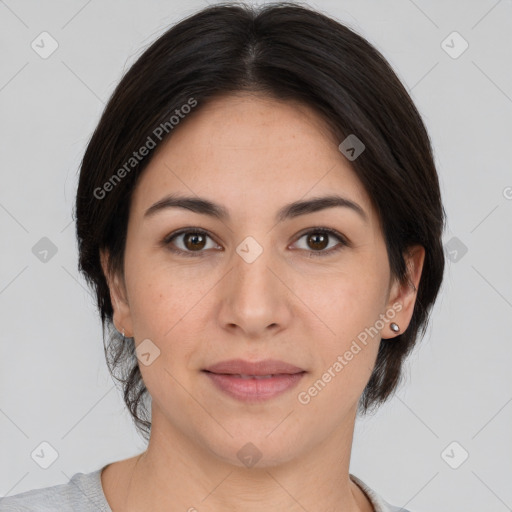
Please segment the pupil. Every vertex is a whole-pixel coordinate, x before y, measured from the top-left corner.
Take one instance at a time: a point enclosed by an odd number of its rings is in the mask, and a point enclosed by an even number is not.
[[[202,234],[194,233],[195,234],[190,234],[186,236],[185,241],[185,245],[186,245],[188,249],[192,249],[197,248],[198,241],[196,240],[200,239],[202,239],[203,243],[199,242],[199,248],[202,248],[204,245],[204,238]]]
[[[313,247],[316,249],[322,249],[326,247],[326,243],[325,243],[327,239],[326,235],[320,233],[319,235],[318,233],[310,236],[309,239],[310,243],[312,241],[313,246],[317,244],[317,247]],[[321,241],[319,242],[317,241],[320,237]],[[320,247],[318,247],[319,243]]]

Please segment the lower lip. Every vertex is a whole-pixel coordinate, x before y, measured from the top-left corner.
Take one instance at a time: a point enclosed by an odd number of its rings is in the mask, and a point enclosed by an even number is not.
[[[249,378],[244,379],[236,375],[218,374],[205,371],[204,373],[209,377],[217,388],[234,398],[242,401],[251,402],[261,402],[275,397],[295,387],[305,374],[304,372],[293,374],[280,374],[273,377],[262,379]]]

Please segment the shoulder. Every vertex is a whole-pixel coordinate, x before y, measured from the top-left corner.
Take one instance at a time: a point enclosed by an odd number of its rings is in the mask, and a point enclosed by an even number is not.
[[[374,490],[370,488],[367,484],[357,477],[351,474],[350,473],[350,478],[360,487],[367,496],[374,508],[375,512],[412,512],[402,507],[392,505],[385,500]]]
[[[28,491],[11,496],[0,498],[0,512],[48,512],[58,510],[72,510],[76,512],[112,512],[106,501],[101,484],[101,469],[88,473],[75,473],[68,483]]]

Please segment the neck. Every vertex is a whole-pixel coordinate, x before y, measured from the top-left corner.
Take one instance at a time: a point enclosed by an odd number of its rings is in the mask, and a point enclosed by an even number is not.
[[[153,413],[152,433],[147,450],[134,460],[124,494],[126,498],[123,510],[151,511],[170,510],[222,512],[245,510],[243,512],[278,511],[300,512],[318,510],[352,512],[372,512],[373,508],[362,491],[349,477],[349,467],[354,421],[347,421],[353,428],[333,433],[328,440],[316,444],[290,460],[274,460],[263,457],[254,467],[246,467],[227,458],[223,460],[206,448],[188,437],[182,431],[164,426],[163,418]]]

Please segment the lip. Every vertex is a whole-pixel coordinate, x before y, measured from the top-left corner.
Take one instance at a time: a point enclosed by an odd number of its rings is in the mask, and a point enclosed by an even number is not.
[[[269,359],[257,362],[252,362],[239,359],[235,359],[221,362],[202,370],[216,388],[233,398],[244,402],[257,403],[276,397],[295,387],[305,374],[306,371],[298,367],[282,361]]]
[[[251,403],[258,403],[278,396],[295,387],[305,374],[305,372],[290,374],[277,374],[268,378],[257,378],[253,377],[245,378],[232,374],[220,374],[204,371],[205,375],[213,382],[217,389],[238,400]]]
[[[282,361],[273,359],[269,359],[253,362],[241,359],[232,359],[220,362],[204,369],[206,371],[216,374],[247,375],[261,376],[279,374],[298,374],[306,370]]]

